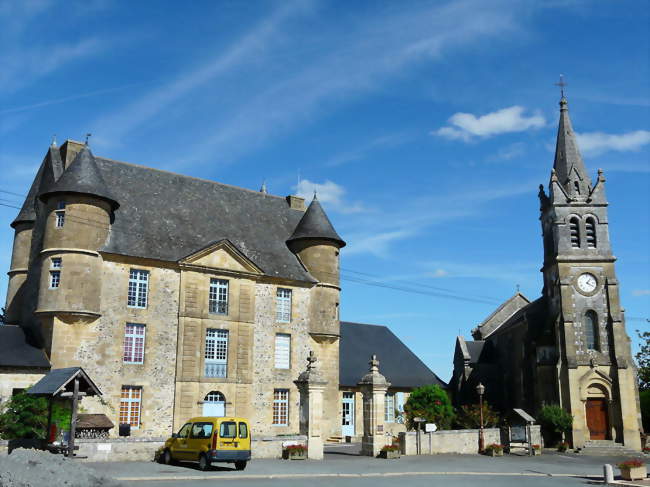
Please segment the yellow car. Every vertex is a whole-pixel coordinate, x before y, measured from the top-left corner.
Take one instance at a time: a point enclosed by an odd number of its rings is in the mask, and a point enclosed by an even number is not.
[[[191,419],[167,440],[157,455],[162,463],[171,464],[180,461],[198,462],[200,470],[207,470],[211,464],[217,462],[234,463],[236,470],[243,470],[251,457],[251,437],[248,421],[242,418],[230,417],[196,417]]]

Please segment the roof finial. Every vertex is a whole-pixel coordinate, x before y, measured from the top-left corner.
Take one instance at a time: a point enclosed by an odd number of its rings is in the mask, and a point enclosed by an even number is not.
[[[568,85],[567,84],[564,80],[564,75],[562,74],[560,74],[558,83],[555,83],[555,85],[560,87],[561,93],[561,98],[564,99],[565,99],[564,91],[564,87]]]
[[[314,189],[313,199],[315,200],[319,199],[317,197],[317,191],[318,190]]]
[[[51,142],[51,146],[56,147],[57,145],[56,134],[53,134]]]
[[[267,194],[267,191],[266,180],[264,180],[260,189],[260,192],[264,194]]]
[[[516,284],[516,293],[519,294],[520,292],[520,285],[518,284]]]
[[[91,133],[86,133],[85,140],[85,145],[88,146],[89,144],[89,137],[93,136],[92,135]]]

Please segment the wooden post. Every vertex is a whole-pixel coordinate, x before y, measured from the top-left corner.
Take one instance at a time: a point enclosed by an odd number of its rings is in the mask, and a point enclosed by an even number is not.
[[[74,457],[74,444],[76,429],[77,412],[79,392],[79,378],[75,376],[74,383],[74,389],[72,401],[72,414],[70,428],[70,437],[68,443],[68,457]]]
[[[53,403],[52,405],[53,397],[49,395],[48,400],[48,411],[47,428],[46,432],[45,445],[47,446],[49,443],[51,431],[51,425],[53,410]]]

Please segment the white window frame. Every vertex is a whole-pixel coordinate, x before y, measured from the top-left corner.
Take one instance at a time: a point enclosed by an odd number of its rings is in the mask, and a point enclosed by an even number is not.
[[[50,273],[50,282],[49,289],[57,289],[60,287],[61,275],[61,271],[59,270],[51,270]]]
[[[126,424],[131,424],[131,429],[139,429],[141,420],[142,406],[142,393],[143,391],[141,386],[137,386],[123,385],[121,389],[120,400],[120,407],[118,415],[118,424],[125,424],[122,420],[123,417],[122,412],[122,404],[126,404]],[[129,391],[127,397],[123,397],[125,391]],[[134,412],[134,404],[137,409]],[[133,392],[138,391],[137,395]]]
[[[273,403],[272,426],[288,426],[289,422],[289,389],[274,389],[273,394]]]
[[[395,423],[395,393],[385,393],[385,401],[384,422],[389,423]]]
[[[61,269],[62,267],[62,258],[60,257],[53,257],[52,259],[51,257],[51,262],[50,269]]]
[[[64,226],[65,220],[65,213],[66,203],[63,201],[59,201],[57,204],[57,208],[55,211],[55,228],[61,228]]]
[[[277,333],[275,336],[275,369],[290,369],[291,365],[291,335],[284,333]]]
[[[147,325],[138,323],[126,323],[125,328],[123,351],[123,363],[139,364],[144,364],[145,348],[146,326]],[[138,348],[139,343],[142,350],[141,358],[138,361],[136,351]],[[127,353],[127,345],[130,349]],[[131,326],[132,330],[129,329]]]
[[[282,288],[278,287],[276,293],[276,322],[291,323],[292,305],[292,289]]]
[[[148,301],[148,295],[149,271],[140,269],[132,269],[129,270],[129,281],[127,299],[127,306],[133,308],[138,308],[143,309],[147,307]]]
[[[208,378],[224,378],[228,376],[227,370],[228,368],[228,343],[229,335],[228,330],[208,328],[206,330],[204,354],[204,376]]]
[[[208,304],[209,304],[209,313],[213,314],[228,315],[229,289],[229,281],[224,279],[211,278],[210,281]]]

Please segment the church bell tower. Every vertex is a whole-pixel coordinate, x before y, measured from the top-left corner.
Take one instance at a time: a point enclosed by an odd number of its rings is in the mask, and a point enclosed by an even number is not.
[[[562,95],[555,158],[547,195],[540,184],[541,217],[544,248],[543,278],[544,282],[543,294],[553,321],[558,360],[557,373],[557,396],[562,407],[574,416],[572,439],[574,448],[585,446],[592,440],[612,440],[634,449],[640,450],[638,394],[635,369],[619,297],[619,285],[615,272],[615,259],[610,243],[604,173],[600,169],[594,185],[585,167],[569,117],[567,99]]]

